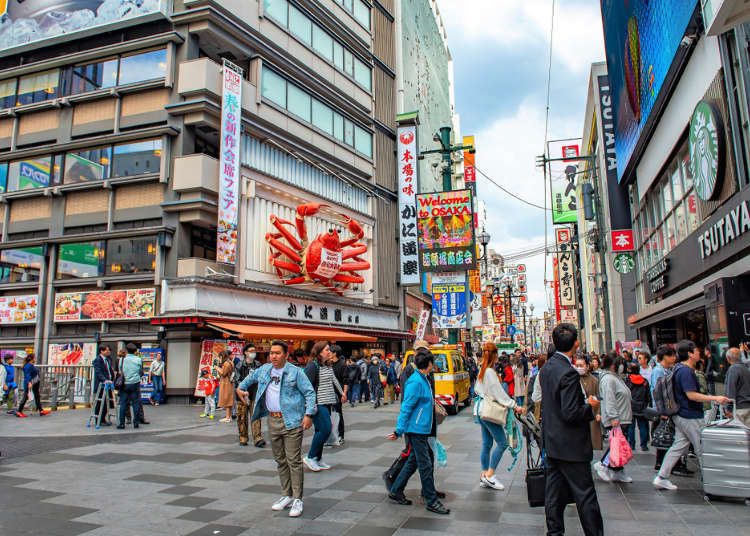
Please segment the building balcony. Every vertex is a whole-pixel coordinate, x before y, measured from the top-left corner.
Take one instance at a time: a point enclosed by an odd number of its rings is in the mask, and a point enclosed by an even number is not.
[[[189,258],[182,258],[178,259],[177,274],[177,278],[201,277],[205,277],[212,272],[211,270],[218,272],[220,271],[218,263],[212,261],[207,259],[191,257]]]

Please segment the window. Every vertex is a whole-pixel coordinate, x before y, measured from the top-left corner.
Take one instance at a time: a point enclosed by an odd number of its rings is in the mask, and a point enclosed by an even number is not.
[[[349,145],[354,146],[354,125],[349,121],[345,119],[344,126],[344,142]]]
[[[288,100],[287,109],[292,113],[307,122],[311,122],[311,96],[292,84],[288,84]]]
[[[313,35],[312,44],[313,48],[325,58],[332,62],[333,60],[333,38],[321,28],[317,25],[313,25]]]
[[[333,111],[327,106],[313,98],[312,105],[312,124],[330,135],[333,135]]]
[[[682,201],[677,207],[674,212],[675,216],[675,220],[677,239],[677,243],[679,243],[687,237],[688,233],[687,226],[687,222],[685,213],[685,209],[686,203]]]
[[[93,241],[80,243],[60,244],[59,249],[57,267],[57,278],[62,279],[96,277],[104,275],[104,261],[105,241]]]
[[[312,22],[301,12],[293,6],[289,6],[289,28],[292,33],[308,45],[312,45]]]
[[[155,268],[156,248],[156,236],[143,237],[108,240],[106,244],[106,275],[142,273],[154,272]]]
[[[369,67],[359,60],[355,58],[354,63],[354,77],[357,82],[364,87],[369,91],[371,88],[371,71]]]
[[[58,97],[59,69],[52,70],[21,77],[18,86],[18,93],[16,101],[16,105],[22,105],[41,102]]]
[[[41,247],[33,247],[31,248],[4,250],[0,251],[0,283],[34,282],[39,280],[41,265],[44,259]]]
[[[50,184],[51,156],[12,162],[8,166],[8,192],[47,187]]]
[[[264,68],[262,72],[262,96],[270,100],[280,106],[286,108],[286,97],[287,85],[285,80],[274,72],[268,69]]]
[[[111,157],[111,148],[109,146],[76,152],[67,153],[65,157],[65,161],[63,181],[67,184],[85,182],[104,179],[109,177],[109,172]]]
[[[434,354],[434,362],[435,368],[437,373],[447,373],[448,369],[447,356],[444,354]]]
[[[8,163],[0,163],[0,193],[4,193],[7,191]]]
[[[334,42],[333,51],[333,63],[339,70],[344,71],[344,50],[342,45],[337,42]]]
[[[362,25],[369,30],[370,28],[370,9],[365,3],[360,0],[354,0],[353,4],[353,10],[354,18]]]
[[[112,177],[133,176],[148,173],[156,173],[160,171],[162,148],[162,143],[160,138],[151,140],[115,145],[113,153]]]
[[[203,258],[212,260],[216,260],[216,247],[217,233],[216,229],[206,229],[199,227],[191,227],[191,257]]]
[[[355,125],[355,149],[359,152],[369,157],[372,157],[372,135],[363,129]]]
[[[288,23],[288,5],[287,0],[264,0],[264,13],[272,17],[286,27]]]
[[[11,107],[15,105],[16,97],[16,89],[17,81],[14,77],[13,79],[0,81],[0,108],[7,108]]]
[[[334,137],[340,141],[344,142],[344,119],[340,114],[334,113],[333,116],[333,133]]]
[[[121,57],[120,62],[119,77],[118,84],[121,85],[145,81],[165,77],[167,61],[166,49],[160,49]]]
[[[117,85],[118,71],[118,59],[114,58],[108,60],[75,66],[73,67],[70,94],[77,94],[104,88],[112,87]]]
[[[352,53],[347,50],[344,50],[344,72],[348,74],[353,75],[353,57]]]

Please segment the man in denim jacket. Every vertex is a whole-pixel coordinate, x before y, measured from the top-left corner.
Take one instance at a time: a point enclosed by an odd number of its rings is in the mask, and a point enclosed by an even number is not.
[[[251,385],[258,383],[251,423],[268,415],[268,428],[272,449],[279,473],[283,496],[273,504],[272,510],[279,511],[291,506],[289,517],[299,517],[303,511],[303,469],[301,453],[303,432],[312,425],[312,416],[316,414],[316,395],[314,389],[303,370],[287,362],[288,346],[284,341],[275,340],[271,344],[269,355],[270,362],[254,370],[242,381],[237,389],[237,395],[244,403],[249,405],[248,390]]]

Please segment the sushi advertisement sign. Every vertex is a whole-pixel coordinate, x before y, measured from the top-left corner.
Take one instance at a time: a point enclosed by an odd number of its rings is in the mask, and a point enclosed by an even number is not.
[[[660,93],[682,41],[698,5],[698,0],[631,0],[627,2],[620,0],[601,0],[601,5],[607,62],[615,119],[615,146],[618,170],[618,181],[622,181],[623,175],[656,102],[661,97]]]
[[[476,250],[474,234],[472,196],[470,190],[455,190],[451,191],[416,194],[418,243],[420,268],[422,272],[463,272],[476,269]]]

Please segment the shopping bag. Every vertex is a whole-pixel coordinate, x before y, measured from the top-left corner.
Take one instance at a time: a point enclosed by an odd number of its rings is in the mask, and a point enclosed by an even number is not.
[[[611,467],[623,467],[631,460],[633,456],[631,448],[620,427],[616,426],[612,430],[610,434],[610,441],[609,462]]]
[[[384,472],[382,476],[385,484],[386,490],[389,494],[395,480],[406,462],[411,450],[411,444],[408,447],[402,450],[393,462],[389,469]]]
[[[336,411],[332,411],[330,415],[331,417],[331,432],[325,443],[329,445],[338,445],[339,441],[338,429],[338,425],[340,420],[340,414]]]
[[[430,446],[433,450],[435,467],[443,468],[447,466],[447,453],[443,445],[435,438],[430,437],[428,441],[429,441]]]

